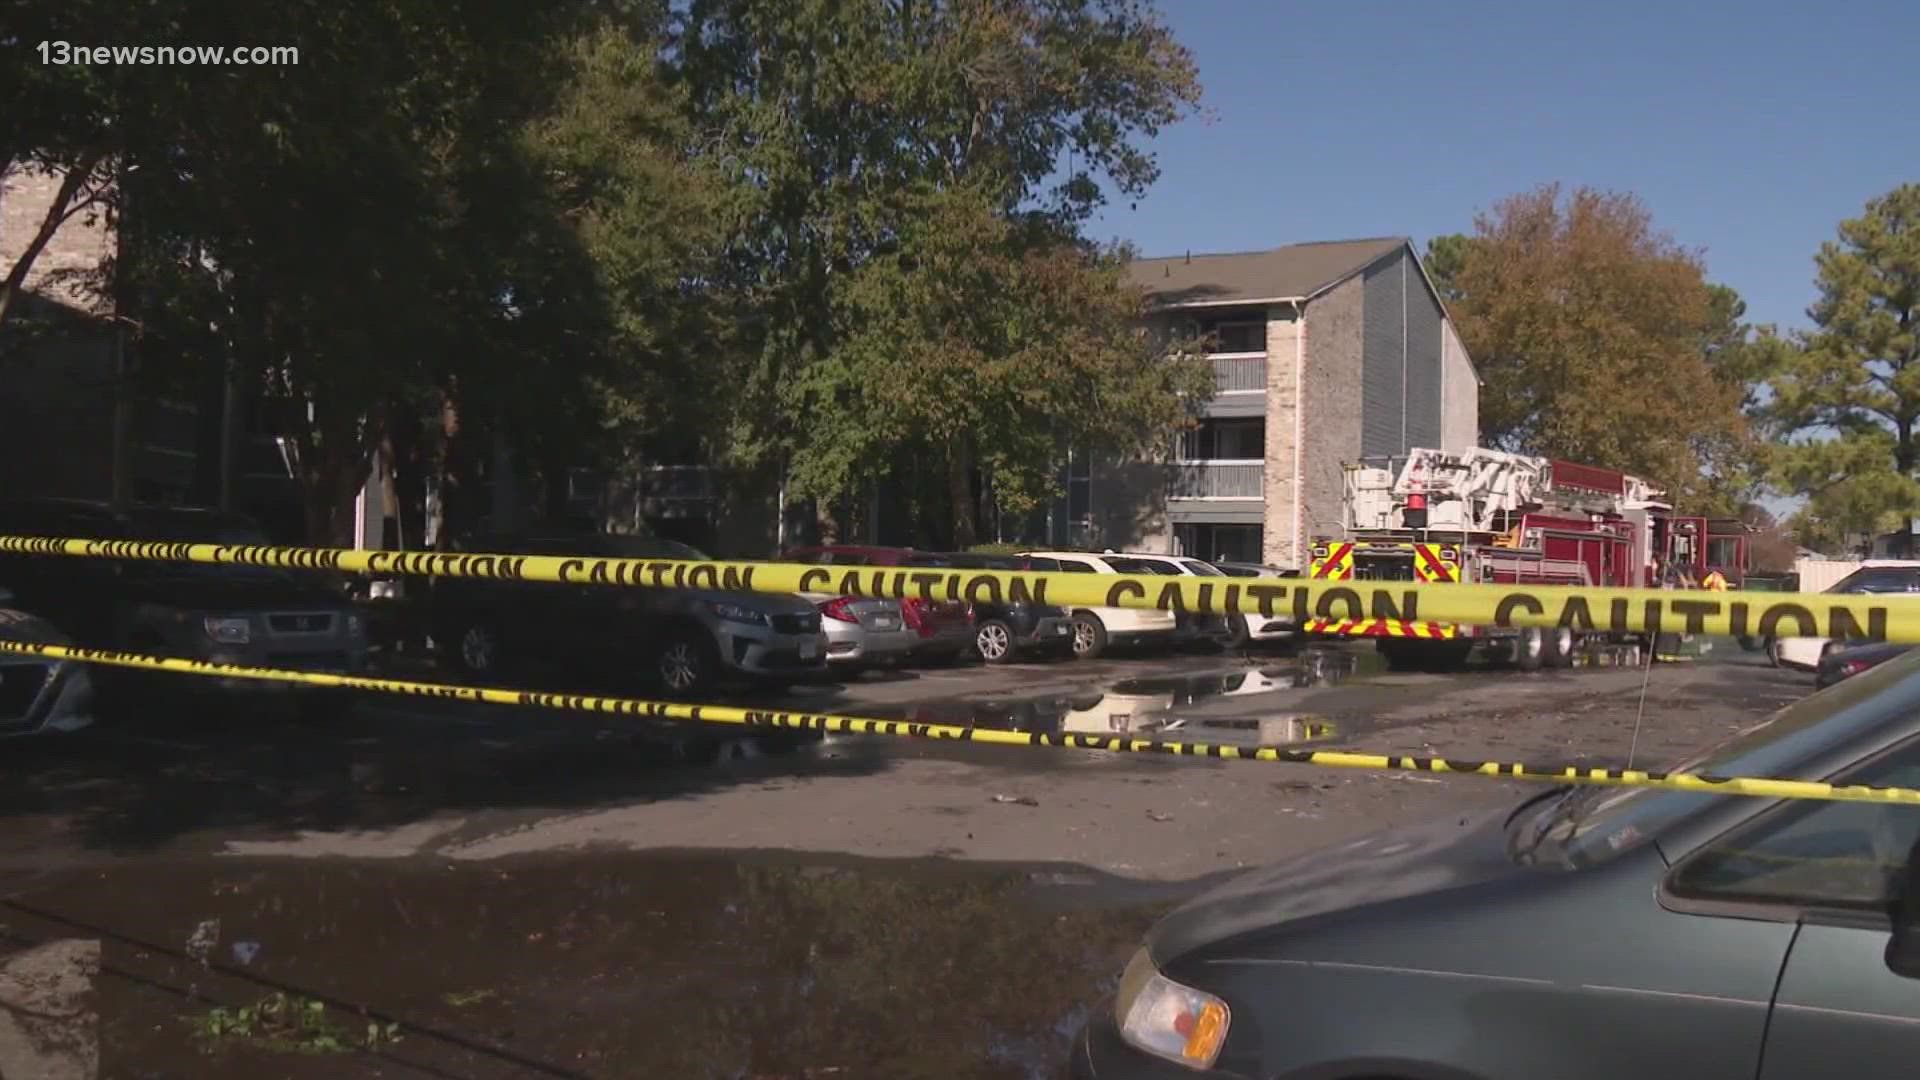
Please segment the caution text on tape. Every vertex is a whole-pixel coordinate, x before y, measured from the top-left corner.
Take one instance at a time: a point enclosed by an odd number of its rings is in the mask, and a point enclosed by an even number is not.
[[[1103,607],[1306,620],[1395,620],[1495,627],[1571,628],[1576,631],[1619,634],[1668,633],[1790,638],[1804,637],[1920,643],[1920,597],[1877,597],[1816,594],[1774,594],[1451,583],[1338,582],[1309,579],[1227,579],[1206,577],[963,570],[912,567],[850,568],[764,562],[689,561],[470,553],[465,554],[0,536],[0,554],[189,562],[353,573],[786,594],[804,593],[995,604],[1021,602],[1074,608]]]
[[[299,683],[314,686],[439,699],[701,723],[1123,753],[1135,753],[1285,763],[1334,768],[1464,774],[1563,784],[1631,787],[1789,799],[1920,805],[1920,790],[1799,780],[1560,765],[1543,766],[1518,763],[1134,738],[1116,735],[1019,731],[848,716],[469,686],[235,665],[124,652],[0,640],[0,652],[188,675]]]

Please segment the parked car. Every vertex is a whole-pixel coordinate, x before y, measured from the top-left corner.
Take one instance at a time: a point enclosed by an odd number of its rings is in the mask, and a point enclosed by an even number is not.
[[[93,681],[86,663],[0,652],[0,738],[77,731],[93,724]],[[50,622],[16,607],[17,600],[9,588],[0,587],[0,641],[68,646],[77,644]]]
[[[1296,635],[1296,626],[1291,616],[1276,615],[1270,618],[1241,614],[1231,619],[1229,641],[1236,646],[1249,642],[1288,639]],[[1212,562],[1226,576],[1242,577],[1299,578],[1300,570],[1253,563],[1228,562]]]
[[[816,605],[822,616],[827,639],[826,654],[829,665],[852,672],[898,663],[906,659],[917,639],[917,633],[905,624],[900,601],[883,599],[814,594],[806,594]]]
[[[547,583],[444,578],[434,580],[431,617],[436,645],[465,676],[491,680],[529,665],[622,684],[640,677],[677,696],[699,696],[732,678],[775,689],[825,673],[827,641],[820,610],[801,596],[703,589],[555,585]],[[563,556],[709,561],[709,556],[684,544],[653,537],[537,529],[515,535],[469,536],[454,545],[460,550]]]
[[[365,672],[368,652],[365,619],[341,592],[312,577],[272,568],[176,562],[15,555],[0,557],[0,576],[17,596],[20,607],[50,620],[85,645],[231,664],[352,674]],[[13,500],[0,505],[0,533],[35,536],[262,545],[268,540],[252,518],[192,507],[136,505],[118,509],[97,501],[42,498]],[[351,700],[346,692],[288,682],[187,676],[115,668],[95,671],[93,680],[105,710],[132,715],[147,707],[154,691],[195,695],[210,692],[289,695],[306,717],[327,717]]]
[[[1828,652],[1820,661],[1816,677],[1816,687],[1823,688],[1859,674],[1909,651],[1914,646],[1897,643],[1874,643]]]
[[[929,601],[906,597],[894,605],[908,634],[906,660],[911,663],[951,663],[974,648],[972,617],[965,602]],[[912,549],[879,547],[829,545],[792,549],[781,556],[782,561],[816,565],[885,567],[907,565],[906,560],[916,554]],[[869,610],[877,612],[891,601],[873,601]],[[830,620],[828,626],[830,637],[834,629]],[[829,659],[835,659],[830,642]]]
[[[1234,619],[1226,615],[1176,612],[1176,635],[1185,640],[1211,640],[1230,645],[1244,643],[1244,635],[1236,635]],[[1224,573],[1207,562],[1188,556],[1175,556],[1152,553],[1123,552],[1118,554],[1126,558],[1155,565],[1164,573],[1176,576],[1225,577]]]
[[[1072,610],[1074,655],[1081,659],[1094,659],[1104,654],[1111,646],[1156,641],[1170,642],[1181,625],[1173,612],[1112,607],[1083,607]],[[1020,555],[1033,570],[1076,573],[1125,574],[1159,574],[1169,572],[1160,565],[1114,554],[1056,551],[1032,551]]]
[[[1723,1080],[1912,1076],[1920,1012],[1920,805],[1800,800],[1635,788],[1569,786],[1545,789],[1511,808],[1457,816],[1349,841],[1247,874],[1192,901],[1155,924],[1118,984],[1074,1040],[1071,1074],[1082,1079],[1213,1077],[1611,1080],[1635,1076]],[[1811,695],[1679,768],[1684,771],[1901,787],[1920,787],[1920,651]]]
[[[998,603],[976,600],[969,604],[973,628],[973,648],[975,655],[988,664],[1005,663],[1028,657],[1061,658],[1073,655],[1074,637],[1072,620],[1063,608],[1050,604],[1037,604],[1008,599]],[[1020,557],[967,553],[915,552],[904,561],[905,566],[1017,572],[1041,568]]]
[[[1920,593],[1920,560],[1864,560],[1859,567],[1823,591],[1828,594],[1877,595]],[[1833,641],[1823,637],[1789,637],[1772,640],[1766,646],[1770,661],[1777,666],[1817,671],[1823,658],[1828,654],[1855,643]]]

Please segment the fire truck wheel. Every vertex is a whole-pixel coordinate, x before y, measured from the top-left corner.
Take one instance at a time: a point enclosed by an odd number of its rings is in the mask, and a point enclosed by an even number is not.
[[[1577,644],[1572,630],[1568,627],[1559,627],[1545,633],[1545,666],[1556,668],[1569,668],[1573,666]]]
[[[1547,635],[1539,627],[1527,627],[1521,629],[1514,639],[1513,649],[1515,663],[1522,671],[1537,671],[1542,667],[1545,657]]]

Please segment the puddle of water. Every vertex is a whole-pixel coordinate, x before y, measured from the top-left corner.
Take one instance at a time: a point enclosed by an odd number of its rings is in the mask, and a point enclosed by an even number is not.
[[[1196,675],[1172,675],[1123,680],[1105,688],[1092,688],[1013,699],[981,699],[920,704],[890,711],[870,709],[880,716],[917,722],[1027,732],[1160,736],[1206,728],[1213,738],[1222,733],[1243,734],[1248,742],[1277,743],[1302,741],[1330,734],[1321,722],[1285,714],[1238,721],[1180,718],[1178,710],[1218,700],[1340,685],[1350,678],[1385,669],[1374,653],[1331,649],[1308,649],[1292,664],[1255,669],[1218,670]]]
[[[341,1059],[310,1061],[245,1044],[208,1047],[189,1021],[218,1007],[235,1008],[277,990],[327,1002],[330,1016],[388,1018],[400,1024],[401,1048],[465,1075],[805,1076],[1025,1078],[1058,1075],[1074,1028],[1164,905],[1037,909],[1028,873],[961,871],[924,864],[858,867],[610,855],[466,867],[229,861],[115,868],[21,896],[5,922],[105,940],[101,1048],[107,1059],[142,1062],[152,1075],[337,1075],[358,1071]],[[243,967],[215,950],[197,959],[187,946],[198,928],[217,924],[222,940],[256,945]],[[144,981],[113,977],[137,969]]]

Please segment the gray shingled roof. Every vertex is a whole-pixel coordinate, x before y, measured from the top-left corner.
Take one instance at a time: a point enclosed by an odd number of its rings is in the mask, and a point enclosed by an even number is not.
[[[1217,254],[1197,254],[1139,259],[1130,264],[1131,278],[1149,290],[1157,304],[1164,305],[1280,299],[1305,299],[1361,270],[1410,242],[1406,236],[1295,244],[1264,251]]]

